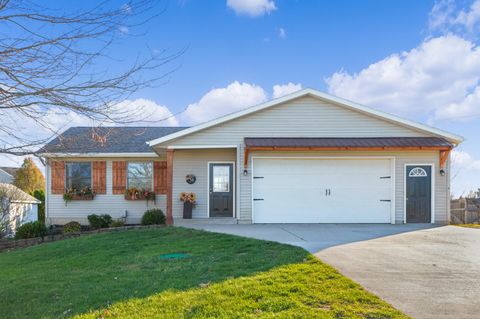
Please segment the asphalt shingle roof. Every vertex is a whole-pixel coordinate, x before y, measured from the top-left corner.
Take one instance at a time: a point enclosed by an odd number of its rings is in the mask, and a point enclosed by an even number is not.
[[[17,172],[20,168],[18,167],[0,167],[0,169],[14,177],[15,177]]]
[[[145,142],[177,132],[187,127],[71,127],[40,149],[38,153],[135,153],[152,152],[152,149]]]

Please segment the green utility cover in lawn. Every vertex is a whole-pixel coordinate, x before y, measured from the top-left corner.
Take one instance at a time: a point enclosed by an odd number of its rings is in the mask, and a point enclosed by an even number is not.
[[[191,257],[191,255],[186,253],[172,253],[170,254],[164,254],[160,255],[160,258],[163,259],[182,259]]]

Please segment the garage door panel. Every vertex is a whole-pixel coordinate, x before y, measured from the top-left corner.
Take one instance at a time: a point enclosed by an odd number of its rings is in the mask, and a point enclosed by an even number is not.
[[[259,223],[390,223],[391,193],[391,169],[390,160],[381,159],[270,159],[255,159],[253,169],[254,178],[253,183],[253,190],[254,198],[262,200],[254,201],[254,222]]]

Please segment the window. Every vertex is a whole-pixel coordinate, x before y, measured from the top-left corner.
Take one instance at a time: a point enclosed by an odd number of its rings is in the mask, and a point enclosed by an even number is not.
[[[410,171],[408,176],[411,177],[426,177],[427,175],[427,173],[423,168],[419,167],[415,167]]]
[[[229,192],[230,173],[230,169],[229,166],[225,166],[215,165],[217,166],[213,166],[213,192]]]
[[[135,188],[139,189],[152,190],[153,182],[153,173],[152,162],[129,162],[127,172],[127,188]]]
[[[66,187],[75,189],[79,190],[85,187],[91,187],[92,182],[91,175],[92,177],[91,162],[66,162]]]

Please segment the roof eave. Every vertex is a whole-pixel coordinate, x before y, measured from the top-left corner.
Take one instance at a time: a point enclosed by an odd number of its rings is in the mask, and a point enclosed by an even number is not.
[[[74,158],[75,157],[117,157],[119,158],[124,157],[158,157],[157,153],[153,152],[137,152],[107,153],[106,152],[102,153],[98,152],[98,153],[94,152],[76,153],[69,153],[51,152],[43,153],[37,154],[42,157],[49,158],[62,157],[60,158],[70,157]]]

